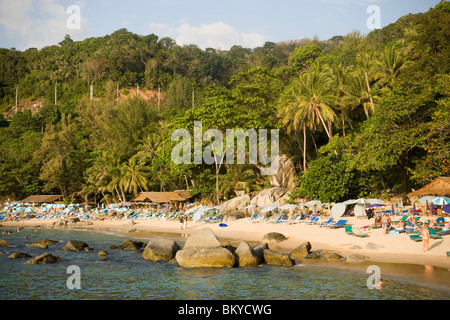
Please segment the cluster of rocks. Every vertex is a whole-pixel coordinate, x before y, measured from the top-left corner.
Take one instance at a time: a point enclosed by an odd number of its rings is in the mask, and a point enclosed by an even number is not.
[[[319,259],[329,261],[346,260],[338,252],[330,250],[312,251],[310,242],[304,242],[288,253],[275,250],[277,244],[288,239],[283,234],[275,232],[267,233],[260,243],[252,245],[242,240],[237,247],[228,243],[222,244],[210,228],[202,228],[189,236],[182,249],[176,241],[165,238],[155,238],[146,243],[135,240],[125,240],[123,244],[110,246],[109,250],[128,250],[142,252],[142,259],[153,261],[169,261],[175,263],[184,268],[213,267],[256,267],[262,264],[287,267],[291,267],[305,259]],[[72,240],[64,244],[63,251],[88,251],[93,250],[88,244],[82,241]],[[56,263],[61,261],[61,257],[46,253],[27,261],[27,264],[37,264]],[[58,242],[53,240],[45,239],[30,243],[28,247],[46,248]],[[360,262],[367,259],[364,255],[353,254],[347,258],[346,262]],[[16,252],[8,256],[15,259],[31,257],[28,253]],[[108,253],[104,250],[100,250],[97,255],[103,262],[108,260]],[[0,246],[9,246],[6,241],[0,239]]]

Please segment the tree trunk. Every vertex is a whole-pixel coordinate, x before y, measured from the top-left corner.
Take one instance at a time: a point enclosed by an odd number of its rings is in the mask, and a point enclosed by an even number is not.
[[[303,145],[303,162],[304,172],[305,174],[307,170],[306,167],[306,125],[304,122],[303,127],[303,134],[304,138]]]

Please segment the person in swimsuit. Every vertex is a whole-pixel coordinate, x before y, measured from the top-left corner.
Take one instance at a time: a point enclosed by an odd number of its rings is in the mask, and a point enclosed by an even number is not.
[[[430,234],[428,228],[428,224],[425,224],[422,230],[422,232],[421,237],[422,235],[423,250],[424,252],[429,250],[429,246]]]

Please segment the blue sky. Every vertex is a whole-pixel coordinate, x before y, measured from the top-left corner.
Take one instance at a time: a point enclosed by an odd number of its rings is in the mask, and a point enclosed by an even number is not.
[[[31,47],[41,48],[45,46],[57,44],[68,34],[75,40],[107,35],[121,28],[125,28],[134,33],[145,35],[154,33],[160,37],[168,36],[176,40],[179,45],[195,44],[202,48],[212,47],[226,50],[235,44],[251,48],[262,45],[265,41],[280,42],[317,36],[320,40],[326,40],[335,35],[344,35],[356,29],[365,34],[371,32],[366,23],[372,13],[367,13],[367,8],[373,4],[379,7],[381,28],[394,22],[400,17],[409,13],[425,12],[437,4],[439,0],[281,0],[274,1],[262,0],[146,0],[0,0],[0,47],[22,50]],[[73,11],[67,12],[67,8],[74,5],[80,9],[79,20],[79,28],[68,28],[67,20],[73,18]]]

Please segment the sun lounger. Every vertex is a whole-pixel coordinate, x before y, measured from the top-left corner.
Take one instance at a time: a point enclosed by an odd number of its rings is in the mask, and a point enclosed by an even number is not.
[[[270,220],[266,222],[269,223],[279,223],[279,220],[280,222],[283,218],[283,216],[279,216],[276,220]]]
[[[320,228],[321,227],[327,226],[333,223],[334,219],[335,218],[331,218],[325,222],[323,222],[318,224]]]
[[[422,237],[419,235],[415,234],[413,235],[409,235],[410,239],[416,241],[416,242],[420,242],[422,241]]]
[[[364,233],[360,230],[358,228],[354,229],[353,230],[352,226],[344,226],[345,230],[345,231],[347,234],[359,237],[368,237],[369,235],[365,233]]]
[[[430,238],[435,239],[442,239],[442,236],[438,234],[433,230],[435,229],[429,228],[428,228],[430,236]]]
[[[299,215],[299,216],[291,221],[288,222],[288,224],[298,224],[302,222],[302,221],[305,217],[305,215]]]
[[[311,220],[303,222],[306,224],[313,224],[320,219],[319,218],[317,215],[317,217],[313,217]]]
[[[347,222],[347,220],[340,220],[334,224],[331,224],[327,227],[332,228],[337,228],[344,227]]]

